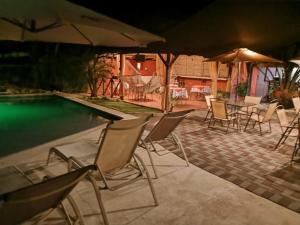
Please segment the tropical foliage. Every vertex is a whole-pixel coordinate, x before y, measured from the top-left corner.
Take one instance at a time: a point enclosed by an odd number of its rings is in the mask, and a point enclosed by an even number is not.
[[[97,97],[98,95],[98,91],[100,87],[100,84],[105,82],[108,78],[112,76],[115,68],[114,58],[112,54],[95,54],[89,61],[88,65],[87,63],[86,75],[88,83],[91,93],[91,97]]]
[[[25,90],[29,88],[30,89],[55,90],[69,92],[79,92],[87,90],[87,83],[85,74],[85,70],[88,60],[82,56],[91,50],[82,47],[74,46],[68,46],[59,44],[37,43],[30,43],[30,44],[11,50],[6,48],[6,51],[12,53],[1,52],[0,77],[0,85],[4,87],[13,87],[17,89],[21,88]]]
[[[299,81],[300,75],[300,67],[297,65],[293,63],[289,63],[284,66],[284,67],[281,72],[281,74],[275,82],[274,84],[273,93],[273,97],[278,99],[280,104],[284,105],[287,108],[293,107],[292,102],[292,97],[297,96],[298,96]]]

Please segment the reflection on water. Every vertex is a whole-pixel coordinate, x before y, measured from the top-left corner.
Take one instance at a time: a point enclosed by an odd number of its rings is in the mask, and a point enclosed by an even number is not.
[[[37,97],[21,97],[14,98],[10,97],[5,98],[1,96],[0,101],[0,156],[6,155],[39,145],[47,142],[56,139],[98,126],[106,122],[110,119],[120,119],[113,116],[97,110],[89,108],[62,98],[55,96],[41,96]]]

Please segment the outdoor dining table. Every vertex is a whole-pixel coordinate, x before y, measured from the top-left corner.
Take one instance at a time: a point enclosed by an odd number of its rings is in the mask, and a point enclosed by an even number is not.
[[[248,113],[248,108],[252,106],[254,106],[257,104],[253,103],[249,103],[241,101],[236,101],[230,100],[227,102],[227,106],[228,105],[232,107],[234,112],[237,112],[243,108],[247,108],[246,112],[248,116],[249,111]],[[237,123],[238,131],[242,131],[241,126],[241,118],[242,114],[241,113],[237,113]]]
[[[172,98],[188,98],[188,93],[186,88],[180,87],[170,87],[170,90]]]

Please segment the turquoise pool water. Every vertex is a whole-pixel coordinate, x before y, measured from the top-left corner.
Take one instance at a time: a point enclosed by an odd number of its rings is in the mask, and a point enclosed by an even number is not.
[[[104,123],[108,120],[118,120],[120,118],[82,105],[62,98],[57,96],[37,96],[35,97],[0,97],[0,157],[7,155],[32,147],[45,143],[49,141],[69,135],[91,128],[95,127]]]

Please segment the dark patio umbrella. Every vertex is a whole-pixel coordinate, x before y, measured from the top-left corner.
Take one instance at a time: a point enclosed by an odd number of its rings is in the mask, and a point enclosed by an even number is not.
[[[69,2],[65,0],[0,0],[0,40],[31,41],[51,42],[62,43],[86,44],[91,45],[122,47],[145,47],[149,42],[162,41],[165,39],[158,36],[136,28],[85,8]]]
[[[235,99],[237,99],[237,88],[239,83],[240,69],[241,62],[251,62],[259,64],[260,63],[270,63],[274,64],[283,63],[283,61],[267,56],[257,53],[246,48],[239,48],[233,50],[205,60],[207,62],[211,61],[215,61],[225,63],[236,63],[238,64],[238,68],[237,83],[236,88]]]

